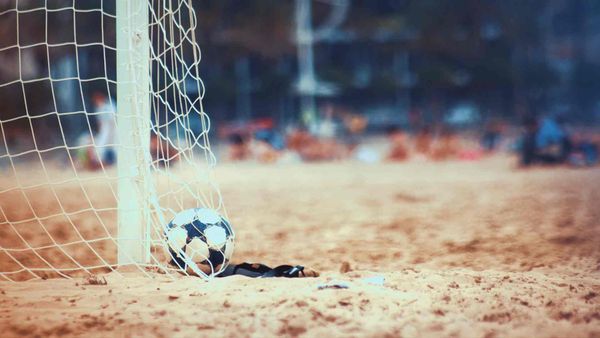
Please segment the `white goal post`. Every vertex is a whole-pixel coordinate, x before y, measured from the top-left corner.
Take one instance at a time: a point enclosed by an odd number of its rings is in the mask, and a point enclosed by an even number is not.
[[[120,266],[135,263],[148,263],[150,250],[146,236],[149,236],[149,217],[144,206],[149,200],[149,190],[147,186],[150,176],[140,163],[149,163],[150,132],[150,101],[149,60],[148,7],[145,1],[117,1],[116,15],[117,55],[117,95],[120,99],[117,105],[117,133],[119,141],[131,147],[119,147],[117,154],[118,176],[118,262]]]
[[[118,267],[131,266],[143,273],[158,269],[170,276],[175,271],[166,264],[164,227],[175,214],[182,210],[195,207],[210,207],[226,215],[220,192],[211,172],[217,162],[209,141],[210,120],[203,107],[204,85],[200,77],[201,52],[196,38],[198,21],[192,0],[102,0],[88,1],[66,0],[8,0],[0,3],[0,98],[5,106],[0,108],[0,280],[14,281],[55,277],[70,277],[102,271],[119,273]]]

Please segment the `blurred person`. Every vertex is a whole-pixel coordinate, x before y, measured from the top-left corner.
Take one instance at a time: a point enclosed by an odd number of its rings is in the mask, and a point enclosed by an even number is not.
[[[407,137],[405,132],[401,128],[395,127],[391,127],[388,131],[388,139],[390,143],[390,149],[387,158],[390,161],[404,161],[408,159],[409,155],[407,143]]]
[[[83,134],[78,138],[77,143],[77,150],[75,154],[75,158],[77,159],[77,167],[86,170],[96,171],[102,167],[97,155],[96,148],[94,147],[91,135],[87,134]]]
[[[318,127],[316,134],[319,138],[326,139],[332,139],[336,137],[338,126],[334,119],[334,109],[332,105],[327,105],[324,110],[323,117],[319,122]]]
[[[345,146],[341,145],[334,139],[330,138],[320,139],[301,129],[291,132],[288,136],[288,149],[296,152],[302,160],[311,162],[316,161],[321,161],[341,159],[345,157],[347,153]]]
[[[264,140],[256,139],[251,144],[251,151],[254,158],[258,161],[262,163],[273,163],[277,162],[280,157],[281,153],[268,142]]]
[[[293,127],[295,128],[290,128],[287,132],[285,140],[288,149],[292,151],[299,152],[301,148],[309,142],[312,142],[313,137],[306,128],[297,128]]]
[[[347,145],[349,152],[352,152],[361,142],[362,135],[366,129],[368,121],[365,117],[358,114],[346,113],[342,113],[342,120],[344,128],[344,143]]]
[[[584,166],[591,166],[596,165],[599,161],[599,149],[598,144],[594,143],[593,138],[587,137],[581,133],[573,134],[573,145],[571,153],[569,155],[569,163],[575,166],[581,167]]]
[[[94,114],[97,126],[95,136],[85,132],[80,136],[77,142],[79,148],[76,154],[78,165],[87,170],[98,170],[104,167],[110,166],[116,162],[116,153],[114,149],[116,142],[116,106],[104,93],[97,91],[92,94],[92,102],[94,109]]]
[[[365,130],[368,124],[368,122],[366,118],[360,115],[356,114],[349,114],[344,117],[344,124],[347,130],[352,134],[362,134]]]
[[[299,154],[304,161],[314,162],[315,161],[323,161],[340,160],[347,156],[346,148],[332,139],[326,139],[322,140],[314,138],[307,143],[301,146],[299,150]]]
[[[432,138],[432,132],[430,126],[425,126],[420,128],[416,134],[414,140],[414,144],[415,152],[425,156],[429,156],[431,150]]]
[[[454,131],[447,127],[443,127],[441,131],[439,137],[435,141],[431,149],[430,155],[433,160],[446,160],[456,158],[460,150],[459,147],[458,137]]]
[[[228,159],[234,161],[240,161],[252,159],[257,156],[256,152],[265,153],[263,150],[267,148],[271,148],[276,151],[280,151],[285,148],[285,140],[280,134],[276,132],[274,123],[271,118],[261,118],[248,121],[238,122],[227,124],[219,128],[219,137],[227,139],[228,149]]]
[[[92,98],[97,125],[97,133],[94,137],[94,143],[98,156],[97,160],[104,166],[110,166],[116,162],[116,154],[114,148],[116,144],[116,106],[113,100],[109,99],[104,93],[98,91],[93,94]]]
[[[259,162],[266,163],[275,163],[280,157],[281,153],[285,148],[285,140],[272,128],[258,130],[255,134],[253,142],[251,144],[251,151],[253,155]]]
[[[287,149],[298,154],[303,161],[310,161],[308,162],[318,161],[335,160],[347,157],[348,151],[346,147],[338,142],[335,138],[329,137],[320,138],[312,134],[305,128],[291,128],[286,135],[286,141]]]
[[[167,167],[172,164],[177,162],[179,159],[179,152],[169,141],[164,139],[160,137],[156,134],[152,133],[150,141],[150,151],[152,159],[159,167]]]
[[[228,159],[232,161],[240,161],[249,159],[251,152],[249,142],[245,136],[242,133],[236,132],[229,135],[228,138],[229,147],[228,152]]]
[[[565,127],[565,120],[560,116],[556,118],[549,117],[545,117],[540,120],[532,116],[528,116],[525,121],[525,132],[521,144],[521,165],[525,166],[537,163],[546,164],[558,164],[566,162],[572,149],[572,144],[570,136]]]
[[[271,127],[269,128],[265,128],[257,130],[254,134],[254,139],[257,140],[263,141],[267,143],[274,149],[278,151],[284,150],[286,146],[285,139],[275,128]]]
[[[538,159],[545,163],[564,163],[567,159],[572,147],[570,137],[565,127],[564,117],[560,116],[556,118],[546,117],[541,120],[536,136],[536,150]]]
[[[539,124],[537,119],[535,116],[529,115],[524,118],[523,125],[524,129],[524,133],[521,140],[520,149],[520,164],[523,166],[527,166],[532,164],[535,162],[536,152],[536,135],[539,128]]]

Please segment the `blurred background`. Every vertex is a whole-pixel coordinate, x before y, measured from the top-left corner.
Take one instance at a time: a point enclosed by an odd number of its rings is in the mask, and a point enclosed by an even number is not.
[[[214,143],[221,159],[275,162],[281,160],[328,160],[353,157],[364,161],[405,160],[415,154],[438,159],[455,158],[476,159],[497,148],[519,152],[521,164],[556,163],[594,164],[597,160],[598,139],[594,129],[600,121],[600,2],[592,0],[452,0],[194,0],[197,19],[196,36],[203,52],[200,72],[205,85],[204,108],[211,118]],[[60,10],[46,14],[31,10],[45,1],[0,1],[0,11],[16,7],[18,11],[1,16],[0,25],[0,74],[1,120],[53,111],[94,111],[93,94],[100,89],[114,96],[115,51],[92,42],[115,47],[115,0],[47,1],[47,8],[73,6],[73,11]],[[75,113],[62,122],[67,139],[76,139],[86,127]],[[37,125],[50,140],[59,116]],[[15,131],[7,143],[18,144],[19,133]],[[203,94],[197,88],[185,94],[194,98]],[[22,86],[14,80],[39,79]],[[77,42],[47,48],[62,41]],[[20,67],[14,68],[14,58],[20,58]],[[3,131],[21,128],[16,123]],[[9,48],[18,44],[29,48]],[[190,122],[199,129],[200,121]]]
[[[270,117],[281,123],[290,123],[300,118],[302,94],[310,94],[311,84],[302,83],[301,50],[311,22],[316,85],[312,92],[317,102],[317,109],[326,104],[341,106],[369,117],[374,121],[387,120],[408,125],[411,110],[420,110],[436,123],[453,115],[484,118],[494,116],[515,120],[525,113],[564,112],[575,120],[588,123],[600,119],[600,102],[597,94],[600,82],[600,2],[584,0],[501,1],[473,0],[443,1],[428,0],[263,1],[198,1],[199,35],[204,55],[203,74],[210,92],[205,101],[217,120],[244,119],[254,117]],[[313,7],[308,23],[301,22],[303,6]]]

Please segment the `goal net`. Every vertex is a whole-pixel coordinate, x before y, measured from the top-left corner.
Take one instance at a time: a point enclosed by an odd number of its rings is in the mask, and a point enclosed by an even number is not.
[[[90,0],[9,0],[0,2],[0,197],[0,280],[14,281],[56,277],[70,277],[101,272],[116,271],[119,266],[131,266],[146,274],[159,269],[171,277],[176,272],[167,265],[163,228],[176,213],[187,208],[208,207],[224,213],[221,196],[210,171],[216,163],[209,141],[210,121],[202,106],[204,88],[199,72],[201,53],[195,34],[197,21],[191,0]]]

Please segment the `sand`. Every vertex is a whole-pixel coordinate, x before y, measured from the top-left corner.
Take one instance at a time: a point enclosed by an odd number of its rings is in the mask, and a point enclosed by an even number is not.
[[[319,278],[295,279],[250,279],[237,276],[205,282],[193,277],[182,276],[172,280],[153,272],[151,280],[136,273],[105,273],[106,285],[89,285],[83,276],[13,283],[0,281],[0,336],[60,336],[259,337],[282,336],[321,337],[353,336],[358,337],[600,337],[600,169],[538,168],[516,171],[508,158],[498,157],[479,162],[411,163],[369,165],[357,163],[299,164],[287,165],[227,164],[219,166],[217,176],[237,237],[236,260],[270,264],[302,264],[322,272]],[[11,210],[11,219],[27,212],[14,197],[0,196],[2,210]],[[96,248],[110,259],[115,257],[109,244]],[[0,241],[17,241],[9,231],[2,228]],[[87,229],[81,228],[84,237],[99,236],[99,228]],[[111,198],[106,190],[93,196],[100,203]],[[81,199],[71,193],[70,207],[76,208]],[[39,194],[40,204],[50,196]],[[68,234],[62,234],[61,240],[74,239]],[[344,285],[344,289],[318,287]],[[84,263],[87,258],[83,250],[79,257]],[[58,265],[65,257],[53,256]],[[33,230],[28,239],[36,242]]]

